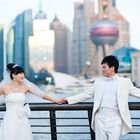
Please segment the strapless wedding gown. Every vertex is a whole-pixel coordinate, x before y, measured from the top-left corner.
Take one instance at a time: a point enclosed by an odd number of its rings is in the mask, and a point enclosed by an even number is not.
[[[0,128],[0,140],[32,140],[32,135],[31,128],[29,122],[28,117],[30,113],[30,109],[28,104],[24,105],[25,101],[25,94],[23,93],[9,93],[5,98],[6,107],[6,111],[2,122]]]

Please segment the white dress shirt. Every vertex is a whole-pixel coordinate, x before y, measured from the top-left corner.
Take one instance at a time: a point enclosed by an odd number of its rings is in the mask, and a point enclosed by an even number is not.
[[[106,77],[105,76],[105,80],[103,88],[103,95],[101,103],[100,108],[105,108],[114,109],[118,109],[117,98],[117,77],[116,75],[110,78]]]

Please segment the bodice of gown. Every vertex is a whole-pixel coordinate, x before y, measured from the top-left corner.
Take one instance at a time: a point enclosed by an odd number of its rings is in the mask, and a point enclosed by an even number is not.
[[[25,116],[29,116],[30,114],[30,109],[28,104],[27,103],[24,107],[25,101],[25,94],[23,93],[12,93],[8,94],[5,98],[6,107],[6,111],[7,113],[12,111],[14,113],[15,111],[16,115],[17,113],[19,117]]]
[[[6,109],[23,107],[23,106],[25,102],[25,94],[23,93],[10,93],[5,97]]]

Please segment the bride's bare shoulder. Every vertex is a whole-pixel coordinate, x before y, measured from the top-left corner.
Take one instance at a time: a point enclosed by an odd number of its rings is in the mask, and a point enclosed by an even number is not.
[[[10,84],[5,84],[2,88],[3,92],[4,91],[10,88]]]
[[[5,84],[2,88],[1,86],[0,93],[0,95],[6,95],[6,94],[10,87],[9,88],[9,84]]]
[[[4,89],[10,87],[10,84],[5,84],[2,88]]]

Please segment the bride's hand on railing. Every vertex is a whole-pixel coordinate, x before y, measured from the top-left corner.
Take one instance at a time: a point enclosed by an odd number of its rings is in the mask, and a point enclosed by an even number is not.
[[[60,99],[56,100],[58,101],[58,104],[63,104],[68,103],[67,99],[65,98]]]

